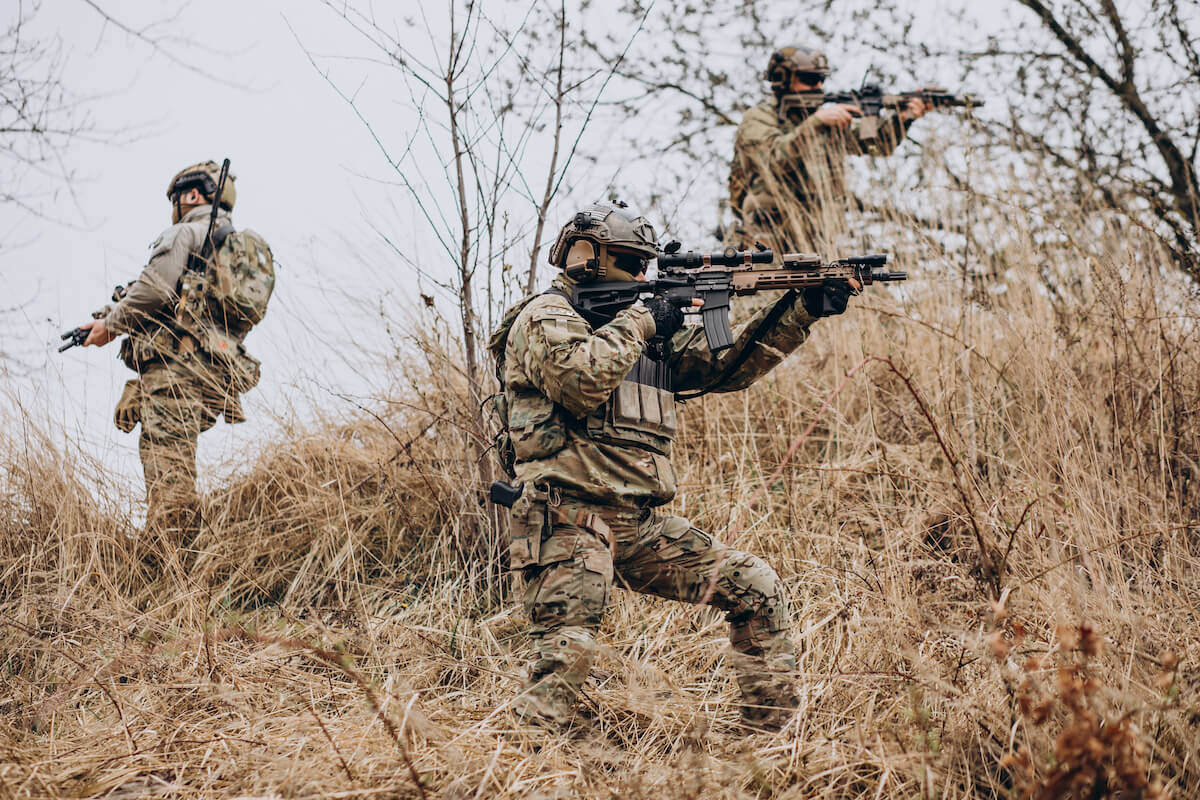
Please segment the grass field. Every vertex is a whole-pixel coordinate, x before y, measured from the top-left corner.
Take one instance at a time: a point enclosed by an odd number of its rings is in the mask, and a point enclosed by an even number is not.
[[[528,654],[518,596],[497,559],[495,520],[476,495],[465,387],[445,379],[438,345],[426,350],[429,373],[355,421],[296,429],[244,456],[253,468],[205,497],[207,528],[194,544],[150,540],[118,512],[126,493],[83,455],[55,448],[39,420],[10,421],[0,455],[0,797],[802,798],[1200,797],[1200,487],[1200,329],[1188,288],[1175,281],[1152,240],[1114,223],[1065,219],[1062,237],[1047,242],[1012,211],[1007,241],[989,257],[987,282],[964,283],[918,236],[896,250],[913,277],[902,294],[875,289],[854,300],[849,314],[817,324],[810,342],[750,391],[687,403],[676,455],[681,491],[672,508],[723,539],[768,558],[785,580],[794,609],[802,710],[778,736],[742,729],[718,614],[619,592],[602,630],[603,653],[584,697],[595,723],[576,739],[518,732],[508,711]]]

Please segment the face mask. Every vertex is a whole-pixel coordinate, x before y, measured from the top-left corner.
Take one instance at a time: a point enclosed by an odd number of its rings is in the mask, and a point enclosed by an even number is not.
[[[581,239],[573,244],[569,251],[563,274],[563,278],[571,285],[598,281],[605,282],[617,282],[634,281],[645,269],[641,269],[636,273],[630,272],[617,266],[617,258],[615,253],[611,252],[603,245],[597,247],[587,240]],[[597,261],[602,266],[599,277],[595,274]],[[633,259],[623,258],[623,263],[629,265]]]
[[[635,281],[637,276],[619,268],[614,265],[609,265],[605,271],[604,281],[609,282],[616,282]]]

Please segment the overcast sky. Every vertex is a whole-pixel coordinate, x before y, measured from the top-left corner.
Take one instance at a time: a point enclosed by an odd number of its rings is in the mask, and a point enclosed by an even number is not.
[[[102,141],[75,143],[69,155],[78,177],[67,189],[52,178],[29,183],[31,190],[56,192],[41,219],[0,206],[0,229],[9,245],[0,251],[0,290],[26,330],[6,330],[8,348],[23,362],[7,375],[6,390],[37,421],[46,419],[121,472],[140,478],[135,435],[123,435],[110,424],[111,412],[128,372],[116,359],[116,344],[57,355],[58,333],[90,318],[89,312],[105,303],[114,285],[134,278],[145,263],[148,244],[171,222],[165,187],[176,170],[199,160],[229,157],[239,181],[235,224],[256,229],[271,243],[277,262],[278,286],[266,321],[248,337],[248,348],[265,363],[261,386],[247,396],[251,423],[219,427],[201,438],[201,463],[216,464],[242,453],[255,438],[272,436],[277,416],[304,411],[315,401],[327,407],[345,406],[325,389],[360,394],[383,382],[345,367],[343,357],[353,347],[372,348],[381,303],[403,303],[382,293],[398,287],[395,260],[382,252],[363,212],[384,207],[388,189],[371,180],[385,166],[368,133],[311,64],[299,41],[321,52],[351,54],[362,48],[360,39],[317,2],[234,2],[227,0],[181,5],[182,12],[158,28],[173,59],[109,25],[81,0],[51,0],[37,12],[32,31],[37,37],[60,37],[67,59],[64,81],[76,94],[101,98],[86,104]],[[103,7],[116,19],[142,25],[171,5],[105,0]],[[198,48],[174,40],[186,36],[204,45]]]
[[[43,203],[44,218],[0,205],[0,306],[17,306],[5,331],[5,349],[20,356],[3,381],[8,399],[129,478],[141,490],[135,435],[120,434],[111,424],[112,408],[129,373],[116,359],[117,345],[55,354],[59,333],[88,319],[90,311],[105,303],[114,285],[135,278],[145,261],[148,246],[171,221],[165,186],[176,170],[200,160],[229,157],[239,181],[235,225],[256,229],[272,244],[279,280],[267,319],[248,337],[247,348],[264,362],[262,383],[247,396],[249,424],[218,427],[201,438],[200,462],[222,476],[259,439],[278,438],[278,420],[309,415],[314,407],[348,412],[354,407],[336,394],[364,396],[388,381],[373,368],[372,354],[388,349],[383,321],[405,315],[416,292],[417,274],[381,242],[380,230],[402,243],[412,261],[435,275],[448,268],[433,242],[420,240],[416,209],[407,203],[369,131],[311,62],[309,51],[342,89],[360,100],[385,139],[412,130],[416,122],[402,86],[382,79],[355,56],[374,57],[360,36],[317,0],[277,0],[144,3],[136,0],[97,0],[113,18],[139,27],[155,21],[162,51],[108,24],[85,0],[46,0],[35,15],[30,33],[47,41],[59,40],[65,57],[64,82],[85,104],[96,129],[95,142],[77,141],[68,153],[77,178],[68,187],[51,177],[32,179],[28,189],[55,194]],[[398,17],[394,27],[418,54],[434,52],[430,34]],[[580,163],[575,183],[598,193],[613,177],[609,170]],[[386,14],[412,13],[415,3],[380,4],[375,9]],[[594,121],[588,133],[607,137],[602,123]],[[563,214],[551,208],[550,236]],[[11,18],[17,6],[9,0],[0,16]]]

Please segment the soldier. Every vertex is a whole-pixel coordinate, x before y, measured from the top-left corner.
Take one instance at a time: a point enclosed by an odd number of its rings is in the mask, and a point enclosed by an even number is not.
[[[700,389],[735,392],[764,375],[805,340],[827,297],[835,314],[844,310],[852,290],[846,282],[785,295],[737,328],[734,346],[714,355],[700,327],[683,327],[683,313],[662,296],[626,307],[610,319],[584,317],[570,302],[575,282],[644,281],[647,262],[657,254],[656,234],[648,220],[619,205],[598,204],[582,209],[561,231],[548,256],[563,271],[548,292],[528,298],[509,311],[489,343],[504,390],[497,405],[504,424],[498,447],[509,471],[524,488],[511,510],[510,564],[528,582],[524,603],[536,652],[527,687],[514,706],[522,719],[552,726],[569,722],[576,697],[588,675],[596,647],[595,636],[614,584],[660,597],[715,606],[727,615],[745,722],[760,729],[779,729],[795,711],[793,644],[787,635],[791,617],[785,590],[773,569],[759,557],[726,546],[681,517],[658,514],[654,509],[672,500],[677,488],[669,453],[676,430],[675,392]],[[660,361],[647,356],[647,341],[663,341]]]
[[[274,284],[273,260],[267,243],[251,231],[235,232],[230,219],[236,196],[233,174],[227,176],[220,198],[216,198],[220,168],[212,160],[186,168],[173,177],[167,189],[174,224],[154,240],[147,265],[135,281],[114,293],[116,303],[92,315],[97,318],[79,327],[89,331],[84,345],[103,346],[124,333],[119,357],[138,376],[126,384],[114,415],[117,428],[129,433],[140,421],[142,428],[139,445],[148,501],[147,530],[162,535],[169,544],[190,540],[200,527],[200,511],[196,488],[196,455],[198,436],[223,415],[229,424],[245,421],[239,396],[257,383],[260,364],[246,353],[242,340],[263,313]],[[209,262],[198,261],[208,230],[213,201],[219,203]],[[186,275],[192,289],[184,289]]]
[[[844,159],[849,155],[889,155],[904,138],[911,123],[933,108],[927,100],[913,98],[898,112],[881,121],[861,119],[861,109],[854,105],[812,105],[787,103],[788,96],[823,91],[823,82],[831,71],[825,52],[810,46],[799,45],[781,48],[771,55],[764,78],[769,81],[774,96],[747,111],[737,132],[729,183],[731,208],[742,224],[742,247],[759,240],[779,252],[814,251],[820,234],[827,228],[836,228],[844,212],[846,196]]]

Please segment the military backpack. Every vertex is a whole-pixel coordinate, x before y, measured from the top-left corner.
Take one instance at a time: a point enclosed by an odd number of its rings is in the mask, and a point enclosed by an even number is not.
[[[491,397],[493,413],[496,417],[498,428],[493,438],[493,445],[502,468],[509,478],[516,478],[515,466],[516,456],[509,428],[508,402],[504,378],[505,352],[510,332],[517,318],[529,303],[539,295],[534,294],[525,297],[506,311],[500,323],[490,336],[488,349],[494,360],[499,387],[498,392]]]
[[[210,263],[206,277],[209,316],[217,325],[242,338],[265,317],[275,283],[275,274],[272,253],[264,239],[252,230],[232,231],[225,236]]]
[[[224,226],[214,233],[215,252],[200,270],[189,268],[182,276],[177,320],[181,328],[194,338],[198,347],[210,356],[229,358],[241,350],[241,342],[253,327],[264,318],[275,283],[274,263],[271,251],[264,239],[252,230],[234,231],[231,226]]]

